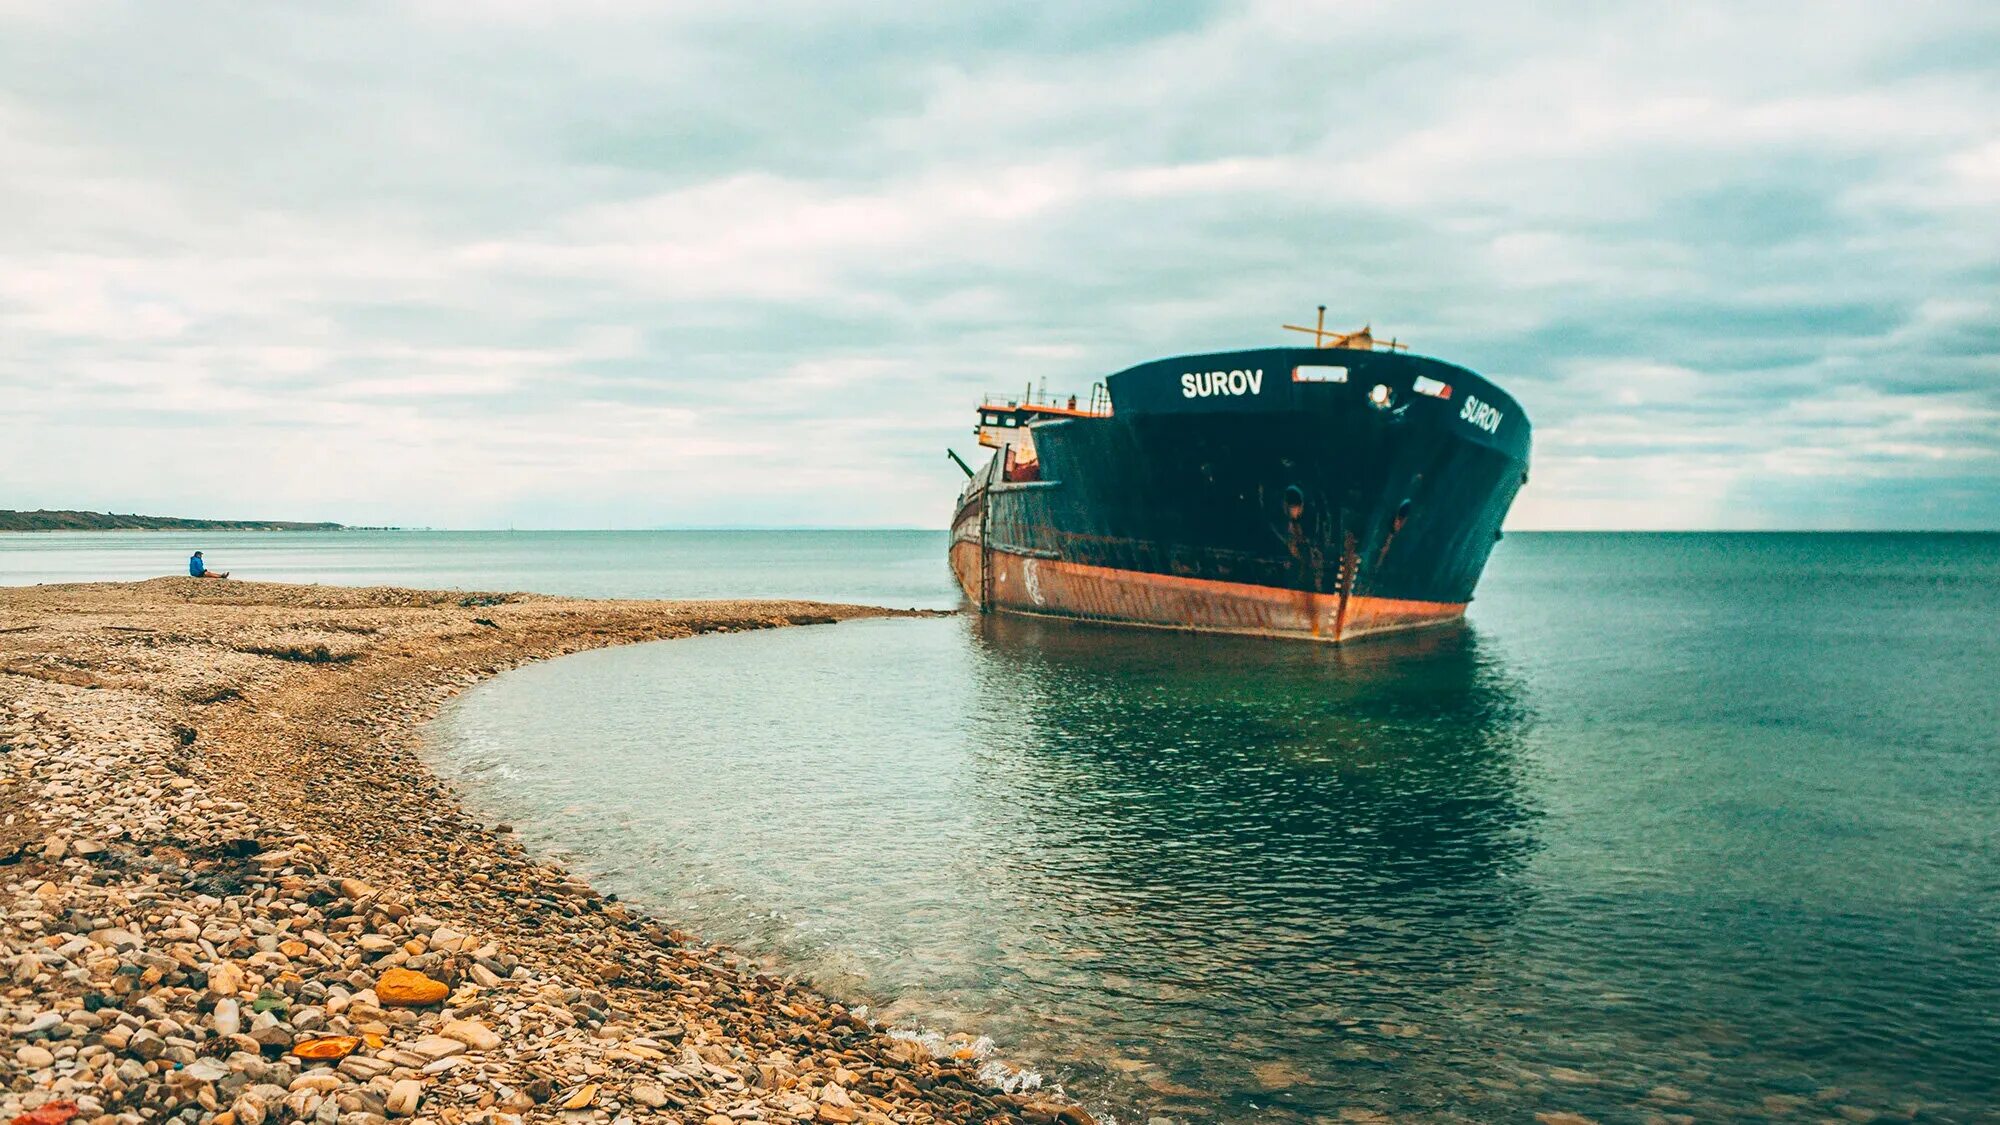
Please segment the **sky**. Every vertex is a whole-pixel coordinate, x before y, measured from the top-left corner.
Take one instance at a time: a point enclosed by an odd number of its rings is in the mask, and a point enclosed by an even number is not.
[[[943,451],[973,452],[972,411],[982,393],[1035,385],[1081,393],[1109,372],[1162,355],[1279,344],[1313,306],[1494,378],[1535,422],[1533,471],[1510,528],[2000,528],[2000,4],[1425,3],[701,3],[120,4],[0,2],[0,505],[441,527],[944,526],[962,479]]]

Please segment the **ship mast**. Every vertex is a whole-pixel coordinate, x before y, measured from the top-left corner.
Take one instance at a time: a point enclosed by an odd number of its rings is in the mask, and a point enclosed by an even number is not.
[[[1372,335],[1372,325],[1366,325],[1358,331],[1343,333],[1325,330],[1326,305],[1319,305],[1316,326],[1311,328],[1286,324],[1281,326],[1286,330],[1312,334],[1315,339],[1315,348],[1350,348],[1358,350],[1373,350],[1379,347],[1392,351],[1407,351],[1407,346],[1394,339],[1387,341],[1377,341]]]

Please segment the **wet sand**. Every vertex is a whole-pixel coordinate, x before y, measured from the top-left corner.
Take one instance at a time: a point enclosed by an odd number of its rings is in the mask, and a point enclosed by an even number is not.
[[[420,760],[421,727],[450,695],[485,676],[536,659],[616,644],[892,614],[884,609],[784,601],[632,602],[169,579],[134,583],[0,588],[0,958],[0,1019],[12,1032],[0,1063],[0,1118],[32,1111],[43,1121],[372,1124],[396,1117],[446,1123],[525,1120],[742,1122],[1086,1122],[1081,1110],[986,1085],[963,1037],[937,1058],[794,980],[782,979],[603,896],[560,867],[530,858],[506,828],[476,823]]]

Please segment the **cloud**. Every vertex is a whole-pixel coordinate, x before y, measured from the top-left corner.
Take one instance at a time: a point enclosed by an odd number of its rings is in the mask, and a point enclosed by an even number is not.
[[[1275,342],[1277,325],[1317,303],[1496,377],[1536,420],[1536,466],[1513,526],[2000,526],[2000,91],[2000,21],[1983,7],[1563,6],[1537,14],[1375,3],[1018,5],[989,10],[786,3],[741,11],[604,2],[562,9],[508,3],[329,9],[0,5],[0,338],[0,469],[10,504],[460,526],[731,524],[940,525],[958,482],[943,458],[981,392],[1038,382],[1082,392],[1107,372],[1158,355]]]

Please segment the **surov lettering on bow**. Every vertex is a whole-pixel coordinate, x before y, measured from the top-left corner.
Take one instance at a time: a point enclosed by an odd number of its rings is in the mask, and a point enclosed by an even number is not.
[[[1186,373],[1179,378],[1184,398],[1207,397],[1217,395],[1255,395],[1260,393],[1264,373],[1262,369],[1250,370],[1238,370]]]

